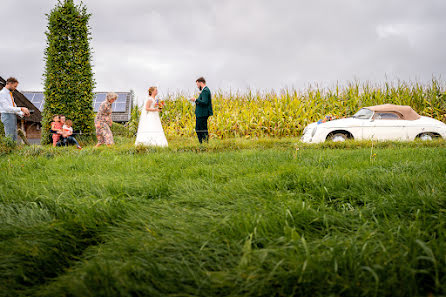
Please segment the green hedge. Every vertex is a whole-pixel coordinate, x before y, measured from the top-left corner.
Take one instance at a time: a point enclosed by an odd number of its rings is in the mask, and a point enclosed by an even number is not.
[[[44,74],[45,82],[44,89],[45,101],[42,124],[42,143],[48,143],[49,139],[48,134],[53,114],[63,114],[73,121],[74,130],[81,130],[84,135],[94,136],[93,90],[95,84],[91,64],[91,52],[89,42],[91,33],[88,24],[90,16],[83,4],[75,5],[72,0],[66,0],[58,3],[48,16],[47,45],[45,52],[46,69]]]

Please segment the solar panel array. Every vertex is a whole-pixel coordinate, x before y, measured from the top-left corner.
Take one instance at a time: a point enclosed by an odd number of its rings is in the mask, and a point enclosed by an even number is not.
[[[44,101],[44,94],[41,92],[23,92],[23,95],[29,100],[41,111],[43,111]],[[118,97],[116,101],[112,105],[112,112],[126,112],[127,100],[128,93],[118,93]],[[107,92],[100,92],[95,94],[93,100],[93,104],[94,112],[98,111],[101,103],[105,101]]]
[[[43,93],[35,92],[24,92],[23,95],[30,101],[41,111],[43,111],[44,99],[44,95]]]
[[[117,100],[112,104],[112,111],[115,112],[126,112],[127,93],[119,93],[118,96]],[[106,99],[106,94],[108,93],[96,93],[93,102],[94,111],[96,112],[98,111],[100,106]]]

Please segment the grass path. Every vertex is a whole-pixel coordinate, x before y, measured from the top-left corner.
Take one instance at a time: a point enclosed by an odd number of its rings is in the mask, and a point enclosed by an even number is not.
[[[187,143],[175,144],[168,150],[147,151],[122,145],[114,149],[56,150],[41,148],[29,148],[0,157],[0,295],[73,296],[389,296],[421,296],[446,294],[446,270],[446,153],[443,142],[432,144],[380,144],[374,151],[377,156],[371,159],[370,148],[364,143],[356,149],[327,149],[322,146],[297,150],[294,143],[284,140],[257,142],[251,150],[246,142],[212,144],[204,149]]]

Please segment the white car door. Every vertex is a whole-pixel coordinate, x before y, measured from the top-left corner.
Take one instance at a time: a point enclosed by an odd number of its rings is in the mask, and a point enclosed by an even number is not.
[[[407,121],[402,119],[401,116],[396,113],[390,112],[376,112],[373,117],[373,121],[371,122],[370,133],[369,139],[382,140],[408,140],[407,127]]]
[[[375,134],[375,124],[374,120],[370,119],[365,119],[363,120],[362,129],[362,139],[369,140],[369,139],[373,139]]]
[[[374,112],[367,108],[363,108],[357,112],[351,119],[352,123],[350,125],[346,125],[348,129],[353,135],[355,140],[367,139],[371,139],[373,134],[373,129],[371,128],[375,125],[371,119],[373,116]]]

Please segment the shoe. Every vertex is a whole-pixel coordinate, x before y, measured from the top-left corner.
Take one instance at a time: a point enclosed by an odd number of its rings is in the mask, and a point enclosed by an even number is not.
[[[77,149],[82,150],[82,147],[80,146],[78,146]]]

